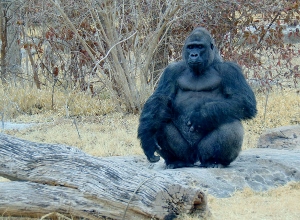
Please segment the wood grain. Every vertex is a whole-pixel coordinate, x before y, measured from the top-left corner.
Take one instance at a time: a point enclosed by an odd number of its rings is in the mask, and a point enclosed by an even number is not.
[[[138,161],[135,166],[111,158],[101,158],[93,157],[73,147],[62,145],[36,143],[15,138],[4,134],[0,134],[0,175],[13,181],[9,182],[0,182],[0,214],[7,216],[41,216],[48,213],[53,212],[74,216],[85,217],[91,219],[98,219],[102,217],[108,217],[114,219],[147,219],[151,218],[162,219],[184,213],[190,213],[196,210],[206,211],[207,203],[205,194],[198,188],[182,183],[171,176],[152,170],[148,170],[140,167]]]

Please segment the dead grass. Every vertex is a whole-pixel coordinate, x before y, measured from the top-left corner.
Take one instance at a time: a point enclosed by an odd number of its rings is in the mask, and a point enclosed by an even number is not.
[[[229,198],[225,198],[221,199],[210,196],[209,197],[208,203],[213,215],[213,219],[223,219],[238,220],[242,219],[253,220],[261,219],[268,220],[294,220],[299,219],[300,215],[300,182],[296,183],[290,183],[285,186],[279,187],[275,189],[265,192],[253,192],[252,190],[247,188],[240,192],[236,192],[233,196]]]
[[[77,147],[94,156],[108,156],[127,155],[142,154],[142,151],[139,145],[136,132],[138,121],[137,116],[131,115],[124,116],[118,113],[115,113],[102,116],[84,117],[70,119],[72,118],[53,118],[50,123],[48,118],[44,123],[40,121],[41,124],[30,129],[17,131],[18,130],[6,131],[6,133],[10,134],[29,140],[46,143],[59,143]]]
[[[86,94],[86,98],[77,98],[78,102],[86,101],[89,108],[84,104],[78,104],[76,108],[83,106],[87,110],[81,110],[81,112],[86,112],[88,115],[94,112],[109,112],[106,114],[97,116],[86,116],[68,117],[60,111],[45,110],[40,113],[31,115],[18,115],[10,120],[20,122],[30,122],[41,123],[40,125],[26,130],[16,131],[8,131],[6,132],[23,138],[40,142],[65,144],[78,147],[83,150],[93,155],[98,156],[126,155],[133,154],[142,154],[136,135],[138,123],[138,116],[132,115],[123,115],[119,113],[109,113],[112,109],[108,108],[104,105],[97,105],[103,101],[87,101],[90,99]],[[256,118],[252,120],[244,122],[245,134],[243,149],[256,148],[257,140],[261,133],[267,129],[287,125],[296,124],[300,124],[300,95],[294,90],[277,90],[269,93],[268,97],[264,94],[257,94],[257,100],[258,114]],[[20,102],[18,102],[19,107],[27,111],[26,106],[33,106],[28,104],[24,105]],[[44,100],[47,98],[39,98],[38,100]],[[15,110],[13,106],[9,111]],[[65,95],[60,97],[65,100]],[[48,95],[41,93],[40,96]],[[73,96],[72,99],[77,99]],[[106,106],[113,106],[109,104]],[[79,114],[77,110],[78,115],[85,115]]]
[[[56,106],[54,110],[49,107],[49,93],[28,88],[18,90],[17,95],[13,90],[5,91],[0,89],[0,96],[2,100],[0,107],[0,113],[4,112],[5,119],[21,122],[31,122],[42,123],[37,126],[24,130],[5,131],[6,133],[37,142],[65,144],[78,147],[86,152],[95,156],[134,155],[144,155],[137,140],[136,135],[138,123],[138,116],[132,115],[124,115],[117,113],[113,113],[113,105],[109,103],[109,100],[104,101],[99,99],[94,100],[84,94],[71,94],[57,93]],[[292,183],[267,192],[258,193],[248,189],[235,193],[231,198],[220,199],[209,195],[209,204],[212,214],[212,219],[299,219],[300,213],[300,183]],[[300,94],[295,90],[277,90],[272,92],[268,96],[267,106],[266,103],[266,95],[262,94],[257,94],[258,107],[258,114],[255,119],[244,123],[245,130],[246,134],[243,149],[247,149],[256,147],[257,140],[260,134],[266,129],[285,125],[300,124]],[[178,219],[191,220],[199,219],[199,216],[189,216],[185,215]],[[65,108],[65,104],[66,100],[71,103],[69,109],[70,114],[67,116]],[[36,103],[42,104],[42,109],[36,108]],[[21,114],[17,107],[20,109],[28,114]],[[69,117],[74,114],[78,117]],[[29,90],[30,94],[25,95]],[[21,101],[24,99],[28,101]]]
[[[8,86],[4,87],[0,87],[0,96],[1,98],[0,111],[6,119],[4,120],[25,116],[23,119],[24,121],[28,115],[32,115],[34,119],[38,119],[39,115],[42,114],[42,118],[46,116],[47,118],[53,116],[63,117],[85,115],[87,116],[92,115],[103,115],[115,111],[115,107],[108,97],[103,93],[100,95],[92,98],[90,94],[78,91],[62,90],[62,89],[54,91],[53,100],[53,106],[52,103],[52,88],[44,88],[40,91],[34,87],[26,86]]]
[[[255,148],[257,141],[258,137],[267,129],[283,126],[289,125],[300,124],[300,95],[298,91],[294,89],[276,89],[267,94],[262,93],[256,94],[257,101],[257,105],[258,113],[255,119],[248,121],[244,121],[245,135],[243,149]]]

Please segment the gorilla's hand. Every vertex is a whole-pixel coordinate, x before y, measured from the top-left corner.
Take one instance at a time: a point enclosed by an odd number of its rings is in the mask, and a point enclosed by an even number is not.
[[[156,138],[155,137],[154,142],[155,144],[154,151],[146,151],[145,154],[146,155],[149,162],[154,163],[158,162],[160,160],[160,156],[157,156],[153,153],[157,150],[161,150],[161,148],[157,142]]]
[[[209,113],[204,109],[202,109],[198,111],[194,111],[191,115],[190,118],[187,123],[187,126],[191,127],[189,128],[190,132],[194,132],[207,131],[213,130],[215,126],[214,125],[213,119],[209,116]]]

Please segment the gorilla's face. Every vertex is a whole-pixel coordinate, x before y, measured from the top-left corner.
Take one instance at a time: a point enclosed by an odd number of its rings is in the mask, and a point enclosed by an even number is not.
[[[200,73],[208,67],[212,62],[214,58],[214,46],[211,41],[210,35],[205,32],[201,29],[196,29],[187,39],[184,46],[183,51],[183,57],[185,61],[190,68],[194,73]]]

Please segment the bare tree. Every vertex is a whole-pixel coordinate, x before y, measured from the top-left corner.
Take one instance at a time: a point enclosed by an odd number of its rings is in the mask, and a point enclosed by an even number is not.
[[[19,1],[0,1],[0,33],[1,47],[0,51],[1,59],[0,63],[1,67],[1,78],[2,84],[6,84],[8,77],[9,72],[16,74],[19,69],[21,61],[20,53],[20,49],[17,44],[17,38],[18,32],[15,28],[14,23],[14,18],[15,13],[19,8]]]
[[[163,69],[169,62],[181,58],[181,50],[184,39],[195,26],[203,26],[210,30],[224,59],[234,60],[244,67],[247,78],[257,80],[266,88],[273,81],[281,77],[293,79],[296,85],[299,75],[299,67],[291,62],[297,52],[293,45],[285,43],[284,26],[296,18],[299,7],[296,0],[287,2],[266,0],[262,1],[213,1],[209,0],[197,1],[173,1],[169,0],[159,1],[145,0],[141,1],[127,0],[106,0],[102,1],[90,0],[71,1],[67,0],[45,1],[30,0],[24,1],[16,16],[21,20],[14,25],[20,32],[22,37],[19,46],[27,52],[27,57],[30,62],[32,71],[28,73],[38,88],[45,85],[53,88],[62,87],[67,90],[79,89],[85,91],[90,91],[94,97],[99,93],[96,87],[106,88],[119,111],[134,113],[140,112],[143,104],[152,92]],[[6,75],[6,64],[2,55],[2,77]],[[266,57],[274,65],[266,66],[264,61]],[[299,37],[296,30],[287,36]],[[2,50],[5,44],[5,37],[2,44]]]
[[[163,1],[159,2],[145,1],[140,2],[132,1],[104,1],[101,3],[91,0],[87,1],[61,1],[39,2],[29,1],[35,5],[36,10],[35,17],[39,17],[38,13],[44,13],[44,18],[41,20],[47,24],[48,28],[41,37],[47,43],[43,50],[39,49],[40,45],[35,45],[38,51],[43,51],[38,58],[39,62],[47,71],[48,78],[50,79],[54,68],[60,67],[64,74],[59,76],[59,80],[71,79],[72,82],[78,83],[81,89],[85,90],[89,88],[92,89],[95,82],[102,82],[110,92],[111,96],[121,111],[136,113],[140,111],[142,104],[152,91],[154,83],[151,76],[150,65],[154,54],[160,42],[165,36],[166,31],[171,25],[181,6],[178,1]],[[155,26],[150,23],[153,15],[151,11],[159,16]],[[47,56],[43,56],[46,50],[50,51]],[[59,59],[48,58],[56,55]],[[48,5],[46,10],[42,5],[44,4]],[[55,60],[55,62],[49,62],[49,60]]]

